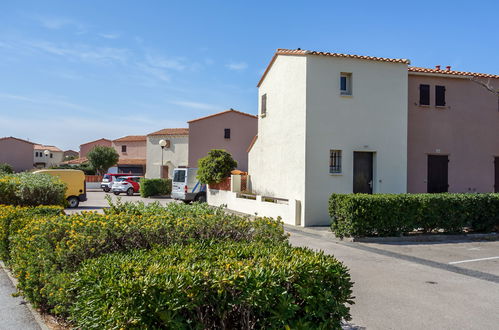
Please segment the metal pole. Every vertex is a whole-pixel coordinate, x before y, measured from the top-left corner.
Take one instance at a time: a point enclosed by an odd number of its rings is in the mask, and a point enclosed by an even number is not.
[[[163,178],[163,154],[164,146],[161,146],[162,151],[161,152],[161,162],[160,173],[160,177]]]

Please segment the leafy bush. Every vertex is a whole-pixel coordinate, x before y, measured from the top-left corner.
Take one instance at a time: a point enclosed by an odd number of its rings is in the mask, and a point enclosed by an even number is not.
[[[19,281],[19,287],[30,300],[43,309],[65,314],[74,299],[67,287],[73,274],[85,259],[98,257],[104,254],[135,249],[150,249],[155,246],[167,246],[178,243],[210,241],[251,241],[282,242],[287,239],[280,221],[267,218],[260,218],[252,221],[247,218],[227,214],[218,209],[200,208],[191,212],[188,205],[175,204],[158,212],[157,206],[151,207],[157,214],[150,214],[145,206],[143,214],[118,212],[106,215],[91,213],[33,219],[28,226],[17,232],[11,239],[11,265]]]
[[[84,171],[85,175],[95,175],[96,173],[95,169],[94,169],[90,163],[84,163],[80,164],[71,165],[67,164],[63,164],[56,166],[50,167],[53,169],[71,169]]]
[[[56,177],[44,174],[23,173],[4,175],[0,176],[0,204],[28,206],[47,205],[64,205],[65,201],[66,184]]]
[[[219,244],[195,244],[184,246],[177,245],[150,251],[139,250],[126,254],[114,254],[87,261],[76,275],[74,290],[78,293],[71,311],[73,321],[81,328],[131,328],[206,329],[300,328],[341,329],[340,320],[350,318],[347,304],[352,302],[352,283],[346,267],[332,257],[303,248],[294,248],[286,244],[263,244],[259,242],[227,242]]]
[[[0,175],[5,174],[10,174],[14,173],[13,167],[10,165],[6,163],[0,163]]]
[[[88,152],[87,157],[90,163],[97,173],[99,175],[104,175],[110,167],[116,165],[119,159],[119,155],[113,147],[101,146],[96,146]]]
[[[140,194],[142,197],[146,197],[163,195],[167,195],[171,194],[172,188],[172,179],[152,179],[140,178]]]
[[[224,150],[214,149],[208,152],[208,154],[206,157],[199,159],[198,164],[198,168],[197,177],[201,183],[207,184],[218,183],[222,182],[223,180],[231,175],[231,171],[237,167],[237,162],[232,158],[231,154]]]
[[[429,232],[436,230],[452,233],[461,232],[468,227],[476,231],[492,231],[495,226],[499,226],[499,194],[376,194],[372,195],[362,194],[334,194],[330,197],[329,206],[329,212],[332,219],[332,230],[338,237],[353,236],[396,236],[418,230]]]
[[[28,207],[24,207],[8,205],[0,205],[0,259],[6,262],[10,259],[10,237],[19,230],[29,223],[34,217],[41,216],[47,216],[63,214],[63,208],[60,206],[48,206]]]

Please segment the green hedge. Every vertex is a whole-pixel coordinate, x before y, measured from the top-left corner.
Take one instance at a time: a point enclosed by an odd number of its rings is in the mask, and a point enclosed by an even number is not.
[[[0,204],[11,205],[29,206],[46,205],[64,205],[66,201],[65,199],[66,185],[58,178],[54,176],[44,174],[24,173],[10,174],[0,175]]]
[[[154,179],[140,178],[140,194],[142,197],[146,197],[164,195],[170,195],[172,190],[172,179]]]
[[[78,328],[94,328],[117,329],[122,328],[163,329],[290,329],[341,329],[341,319],[349,319],[349,308],[346,304],[352,301],[352,283],[346,267],[332,257],[303,248],[294,248],[284,244],[264,244],[260,242],[225,242],[220,244],[195,244],[184,246],[175,245],[170,247],[148,251],[140,250],[125,254],[113,254],[87,261],[76,275],[75,290],[79,292],[71,311],[72,318]]]
[[[0,205],[0,259],[7,262],[10,258],[10,237],[26,225],[36,217],[43,216],[47,216],[64,214],[63,208],[60,206],[49,206],[25,207],[6,205]]]
[[[252,221],[247,218],[227,214],[218,209],[194,207],[192,212],[189,206],[172,203],[174,206],[160,210],[153,207],[155,214],[148,213],[144,215],[118,212],[114,214],[105,215],[93,213],[77,214],[66,216],[36,218],[11,238],[10,258],[12,267],[19,280],[19,287],[23,293],[27,297],[40,308],[66,315],[74,297],[68,287],[74,273],[83,261],[109,253],[139,249],[149,249],[155,246],[164,246],[206,241],[250,241],[283,242],[287,239],[281,222],[268,218],[260,218]]]
[[[13,167],[9,164],[5,163],[0,163],[0,175],[5,174],[10,174],[14,173]]]
[[[332,219],[332,230],[338,237],[387,236],[397,236],[417,230],[425,232],[431,232],[436,230],[447,233],[455,233],[462,232],[466,227],[476,231],[490,231],[499,226],[499,194],[375,194],[371,195],[365,194],[333,194],[329,201],[329,213]]]

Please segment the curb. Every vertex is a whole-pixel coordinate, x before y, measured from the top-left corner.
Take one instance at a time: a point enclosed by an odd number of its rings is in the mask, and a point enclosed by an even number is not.
[[[50,330],[50,329],[43,320],[43,319],[39,312],[33,307],[31,303],[25,300],[25,304],[32,315],[35,321],[42,330]],[[18,280],[14,277],[10,271],[5,265],[3,261],[0,261],[0,266],[5,272],[10,280],[14,286],[14,287],[18,288],[17,287]]]

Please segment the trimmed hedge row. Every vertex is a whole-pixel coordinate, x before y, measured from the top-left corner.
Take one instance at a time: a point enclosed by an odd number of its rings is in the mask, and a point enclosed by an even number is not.
[[[172,190],[172,179],[154,179],[140,178],[140,193],[141,197],[145,197],[165,195],[170,195]]]
[[[349,308],[344,304],[352,300],[351,281],[346,268],[332,257],[303,248],[293,248],[288,245],[257,242],[226,242],[218,244],[195,244],[184,246],[175,245],[167,248],[148,251],[138,250],[131,253],[111,254],[86,262],[76,275],[75,289],[79,294],[72,309],[73,320],[79,328],[97,328],[116,329],[122,328],[175,329],[263,329],[267,328],[320,329],[340,329],[341,319],[349,319]]]
[[[45,174],[22,173],[16,174],[8,174],[0,175],[0,204],[11,205],[29,206],[48,205],[63,205],[67,202],[65,198],[66,186],[58,177]]]
[[[425,232],[431,232],[437,230],[449,233],[456,233],[461,232],[466,228],[481,232],[491,231],[499,225],[499,194],[446,194],[332,194],[329,201],[329,213],[332,219],[332,231],[339,237],[386,236],[397,236],[418,230]]]

